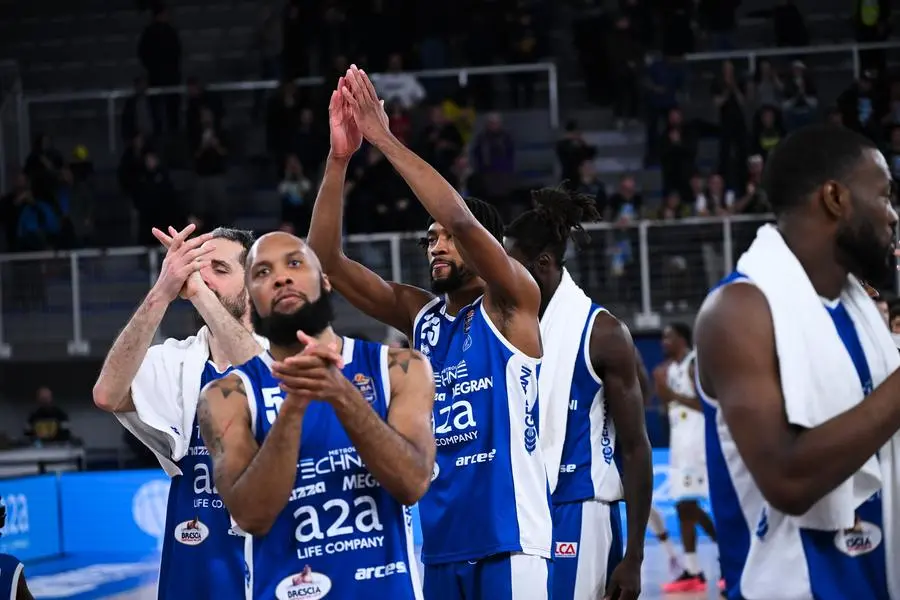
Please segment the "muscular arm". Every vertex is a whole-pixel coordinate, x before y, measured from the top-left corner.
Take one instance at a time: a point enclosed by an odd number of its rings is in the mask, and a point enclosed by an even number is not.
[[[295,481],[304,411],[295,405],[284,402],[278,415],[262,446],[258,445],[252,433],[246,392],[240,378],[235,374],[210,383],[201,391],[197,412],[199,427],[213,463],[213,475],[216,487],[225,505],[240,528],[252,535],[265,535],[288,502]]]
[[[650,399],[652,396],[652,387],[646,366],[640,353],[635,346],[634,350],[636,373],[638,379],[642,397],[645,404],[649,403]]]
[[[403,178],[432,217],[444,227],[453,236],[466,264],[486,282],[488,308],[515,309],[538,315],[540,295],[536,282],[519,262],[508,256],[501,243],[479,223],[454,188],[434,169],[388,132],[378,138],[371,140],[385,155],[395,169]]]
[[[861,468],[900,428],[900,371],[896,371],[854,408],[810,430],[793,426],[787,420],[778,367],[771,315],[765,296],[753,285],[736,283],[722,288],[707,299],[700,311],[695,328],[701,382],[705,391],[718,400],[725,421],[743,460],[767,501],[778,510],[791,515],[801,515]]]
[[[250,331],[224,307],[222,303],[213,291],[204,285],[199,287],[197,292],[190,299],[193,305],[201,316],[211,332],[222,344],[222,348],[229,362],[233,365],[242,365],[261,353],[262,349]]]
[[[431,423],[434,391],[433,375],[429,363],[417,351],[405,349],[391,349],[389,357],[389,369],[391,388],[391,397],[387,423],[381,419],[352,384],[347,381],[347,393],[333,403],[336,414],[365,464],[384,489],[402,504],[412,505],[422,497],[429,487],[435,459],[435,445]]]
[[[409,337],[412,332],[413,320],[418,312],[432,297],[428,292],[415,287],[386,281],[372,271],[344,255],[341,247],[343,204],[343,190],[348,161],[328,155],[324,175],[314,207],[307,242],[319,259],[334,288],[355,307],[367,315],[399,330]]]
[[[107,355],[93,391],[94,404],[102,410],[110,412],[133,412],[135,408],[131,397],[130,386],[138,372],[148,349],[168,307],[169,303],[159,297],[155,291],[151,290],[115,341]]]
[[[645,534],[651,508],[653,484],[652,463],[652,452],[646,430],[643,402],[633,341],[626,327],[609,313],[601,312],[594,322],[590,343],[591,360],[595,370],[603,379],[606,399],[617,435],[617,441],[623,457],[623,480],[626,509],[628,539],[626,543],[626,557],[642,560]]]

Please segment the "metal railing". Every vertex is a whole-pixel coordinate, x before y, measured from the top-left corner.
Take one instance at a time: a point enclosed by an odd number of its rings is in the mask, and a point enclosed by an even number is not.
[[[602,303],[637,330],[657,329],[666,318],[691,319],[711,286],[732,270],[738,257],[749,246],[759,225],[769,218],[739,216],[726,218],[699,218],[676,221],[644,221],[624,226],[609,224],[585,224],[591,239],[567,255],[567,266],[573,277],[595,301]],[[105,350],[154,282],[161,262],[160,251],[140,247],[109,250],[90,249],[66,252],[0,254],[0,357],[15,356],[18,345],[45,348],[54,343],[75,357]],[[427,261],[418,242],[422,232],[351,235],[345,240],[345,252],[386,279],[429,287]],[[162,327],[167,335],[186,336],[195,333],[196,325],[186,312],[169,311]],[[346,330],[363,328],[361,317],[341,301],[338,311],[339,324]]]
[[[515,74],[520,73],[547,73],[548,115],[550,126],[555,129],[559,126],[559,103],[557,70],[555,64],[547,62],[515,65],[455,68],[424,70],[407,72],[421,80],[454,78],[463,87],[467,86],[471,77]],[[117,100],[133,96],[133,88],[115,88],[78,92],[39,94],[25,93],[18,98],[18,111],[23,123],[30,124],[30,107],[35,104],[58,103],[95,100],[104,101],[106,106],[109,151],[115,152],[118,144],[117,125]],[[280,83],[276,80],[240,81],[213,83],[206,86],[207,90],[219,92],[253,92],[276,89]],[[324,77],[317,76],[296,79],[297,85],[302,87],[331,86],[336,82],[326,81]],[[186,92],[186,85],[147,89],[147,94],[151,96]],[[28,143],[29,135],[19,139],[20,150],[28,150],[21,145]]]

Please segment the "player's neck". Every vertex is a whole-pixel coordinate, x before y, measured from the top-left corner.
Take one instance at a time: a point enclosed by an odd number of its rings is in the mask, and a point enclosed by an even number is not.
[[[455,316],[463,308],[473,303],[479,297],[485,293],[485,285],[479,278],[478,280],[452,292],[446,294],[446,313],[451,316]]]
[[[778,228],[786,244],[800,263],[817,293],[823,298],[834,299],[839,297],[846,283],[848,273],[836,256],[836,248],[833,241],[815,232],[816,224],[798,218],[779,221]]]
[[[539,318],[542,318],[546,309],[556,292],[561,282],[562,274],[561,270],[556,276],[552,277],[550,281],[540,282],[541,292],[541,303],[539,311]]]
[[[676,351],[673,355],[674,362],[679,363],[683,362],[689,353],[689,348]]]
[[[212,330],[208,327],[208,339],[210,354],[210,359],[219,371],[222,371],[231,365],[226,353],[222,347],[222,344],[219,338],[213,334]],[[240,321],[248,331],[253,332],[252,326],[250,323],[249,316],[246,316]]]
[[[288,346],[275,345],[271,345],[270,352],[273,358],[277,361],[282,361],[287,358],[299,354],[304,350],[305,346],[299,342]],[[343,351],[343,338],[337,335],[331,326],[330,326],[314,337],[318,343],[326,346],[333,343],[338,353]]]

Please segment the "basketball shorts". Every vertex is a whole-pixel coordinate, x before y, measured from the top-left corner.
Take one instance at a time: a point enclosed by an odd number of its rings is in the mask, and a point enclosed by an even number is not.
[[[705,442],[702,437],[698,439],[681,439],[674,436],[671,442],[668,479],[670,496],[673,501],[701,500],[708,498],[708,481],[705,450]]]
[[[547,600],[551,597],[552,563],[543,557],[517,553],[496,555],[475,561],[465,561],[428,565],[424,568],[424,600]]]
[[[582,502],[560,504],[553,507],[554,546],[553,583],[553,600],[596,600],[602,597],[611,574],[622,559],[624,550],[624,540],[618,502],[610,504],[593,500]]]

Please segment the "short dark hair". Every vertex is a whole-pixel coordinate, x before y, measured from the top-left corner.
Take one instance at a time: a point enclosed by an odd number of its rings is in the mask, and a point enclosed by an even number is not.
[[[248,253],[255,241],[255,237],[252,231],[233,228],[219,227],[212,230],[212,239],[223,239],[241,244],[242,250],[239,259],[240,265],[244,265]]]
[[[819,124],[801,128],[787,137],[771,152],[762,176],[762,187],[766,191],[768,200],[774,212],[779,215],[801,206],[814,191],[829,180],[844,181],[860,160],[865,150],[878,148],[871,140],[852,130],[832,124]]]
[[[503,220],[497,208],[491,204],[474,197],[468,197],[463,200],[477,221],[495,237],[502,246],[504,226]],[[436,222],[433,217],[429,217],[426,227]]]
[[[564,256],[568,240],[572,239],[577,243],[588,238],[581,224],[586,221],[599,221],[601,217],[593,197],[569,191],[562,186],[541,188],[532,192],[533,209],[527,211],[514,220],[507,228],[505,234],[516,240],[517,245],[529,260],[534,260],[541,252],[549,251],[560,266],[564,265]]]
[[[692,332],[691,328],[687,323],[681,322],[674,322],[667,325],[673,332],[684,340],[688,347],[693,347],[692,338]]]

